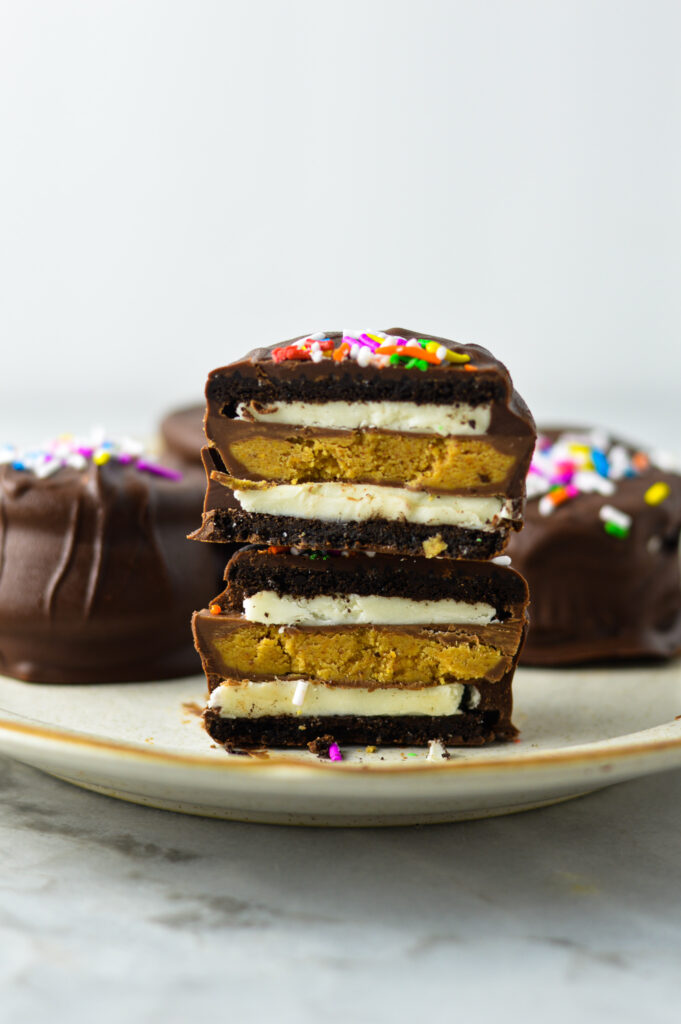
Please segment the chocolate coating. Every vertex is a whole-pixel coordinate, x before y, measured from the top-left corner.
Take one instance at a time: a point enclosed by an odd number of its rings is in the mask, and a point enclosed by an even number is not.
[[[665,659],[681,652],[681,587],[679,565],[679,534],[681,530],[681,476],[652,467],[636,477],[619,480],[612,496],[582,493],[554,509],[549,516],[540,515],[538,498],[527,501],[524,531],[512,537],[507,550],[515,569],[527,578],[530,588],[530,628],[520,664],[556,666],[598,660]],[[607,503],[633,518],[629,536],[622,538],[606,533],[598,512]],[[668,484],[670,494],[661,504],[651,505],[643,500],[647,490],[658,481]],[[561,431],[540,429],[540,433],[555,439]]]
[[[171,412],[164,417],[159,426],[165,452],[180,460],[201,467],[201,448],[205,443],[204,426],[205,405],[201,404],[183,408]]]
[[[204,605],[219,584],[225,565],[225,548],[193,544],[185,536],[200,518],[204,479],[202,470],[184,467],[181,481],[165,479],[114,461],[98,466],[92,461],[82,470],[66,467],[45,478],[4,465],[0,466],[0,672],[25,680],[48,683],[76,683],[134,681],[175,677],[200,672],[200,662],[193,647],[190,624],[192,610]]]

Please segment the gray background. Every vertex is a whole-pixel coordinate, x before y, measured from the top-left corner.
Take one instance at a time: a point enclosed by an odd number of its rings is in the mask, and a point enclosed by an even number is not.
[[[519,388],[539,418],[594,420],[658,444],[677,431],[676,387],[680,372],[681,272],[681,4],[659,0],[419,2],[368,0],[247,3],[163,0],[18,0],[0,3],[0,340],[0,437],[29,440],[36,408],[52,433],[101,421],[112,429],[148,430],[166,406],[201,398],[206,372],[252,346],[323,328],[403,325],[489,346],[509,365]]]

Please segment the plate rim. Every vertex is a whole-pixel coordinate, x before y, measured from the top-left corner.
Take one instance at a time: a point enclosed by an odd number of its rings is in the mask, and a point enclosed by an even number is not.
[[[491,772],[538,769],[603,761],[627,761],[642,756],[681,750],[681,715],[669,721],[639,732],[624,734],[620,743],[618,737],[554,749],[549,751],[528,752],[512,757],[502,757],[484,761],[453,759],[434,762],[367,763],[311,761],[288,757],[270,756],[266,759],[247,757],[227,757],[223,760],[196,754],[186,754],[166,749],[99,737],[75,730],[45,725],[18,713],[8,712],[14,716],[11,720],[0,716],[0,733],[18,734],[34,741],[47,741],[48,745],[78,747],[101,753],[110,753],[144,761],[211,769],[220,772],[262,773],[269,769],[284,769],[310,774],[341,773],[345,774],[416,775],[424,773],[486,775]],[[678,729],[678,735],[669,737],[652,736],[643,741],[631,742],[631,737],[670,728]]]

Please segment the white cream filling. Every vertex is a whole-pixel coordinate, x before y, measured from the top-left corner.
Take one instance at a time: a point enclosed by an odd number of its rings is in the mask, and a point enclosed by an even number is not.
[[[384,715],[388,716],[411,715],[441,716],[460,713],[465,684],[454,683],[415,689],[384,688],[371,690],[365,688],[332,686],[311,682],[305,687],[302,703],[293,703],[297,691],[297,702],[301,696],[300,680],[276,680],[264,682],[241,681],[237,683],[221,684],[212,691],[208,703],[209,708],[218,710],[222,717],[239,718],[245,717],[252,718],[268,715],[324,716],[329,715]]]
[[[432,526],[449,525],[490,531],[496,527],[499,519],[512,518],[512,503],[496,496],[433,495],[427,492],[365,484],[309,482],[295,485],[276,485],[260,489],[234,490],[234,495],[243,510],[250,513],[283,516],[332,522],[363,522],[374,518]]]
[[[281,625],[324,625],[369,624],[382,625],[405,624],[414,625],[449,624],[486,625],[492,622],[496,614],[495,608],[484,602],[469,603],[452,599],[430,600],[416,600],[402,597],[352,594],[322,595],[309,598],[286,595],[279,595],[272,591],[260,591],[244,599],[243,610],[246,619],[253,622]]]
[[[428,404],[418,405],[411,402],[390,401],[382,402],[359,402],[331,401],[324,403],[284,402],[268,405],[256,403],[241,403],[237,408],[237,418],[252,421],[331,429],[362,429],[375,428],[402,432],[447,435],[479,435],[488,433],[491,417],[491,405],[472,406],[466,403],[454,403],[446,405]]]

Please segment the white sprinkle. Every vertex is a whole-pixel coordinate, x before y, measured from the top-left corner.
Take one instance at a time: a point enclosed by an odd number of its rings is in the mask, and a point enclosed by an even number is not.
[[[86,458],[78,453],[72,453],[66,457],[64,461],[65,465],[78,470],[82,470],[86,468],[87,464]]]
[[[369,365],[371,361],[372,357],[371,349],[367,346],[362,346],[357,356],[357,361],[358,365],[365,367]]]
[[[538,504],[538,510],[541,516],[547,516],[552,514],[555,506],[550,496],[548,494],[541,498]]]
[[[653,466],[663,471],[672,472],[678,472],[681,467],[678,458],[670,452],[661,450],[655,450],[650,455],[650,460]]]
[[[39,464],[34,468],[34,472],[37,477],[41,479],[46,478],[50,476],[61,468],[61,464],[59,460],[55,459],[47,460]]]
[[[354,360],[356,360],[359,354],[361,347],[358,343],[354,342],[350,346],[350,357]]]
[[[367,550],[365,553],[367,557],[371,558],[375,557],[376,553],[375,551],[371,550]]]
[[[626,449],[621,445],[615,445],[608,454],[608,457],[611,479],[619,480],[624,477],[627,472],[631,467],[630,458]]]
[[[292,702],[295,706],[302,706],[304,702],[309,683],[308,681],[300,680],[297,684],[293,695]]]
[[[430,740],[428,748],[428,752],[426,760],[431,762],[447,760],[449,759],[449,755],[445,746],[441,740]]]
[[[601,429],[597,428],[588,433],[588,442],[589,446],[600,451],[607,451],[610,445],[610,438],[607,432]]]
[[[437,357],[441,361],[445,360],[447,351],[446,347],[441,345],[438,348],[435,353]]]
[[[614,493],[616,488],[612,481],[595,472],[586,470],[583,470],[576,473],[572,479],[572,483],[581,493],[600,493],[601,495],[608,496]]]
[[[301,553],[301,549],[300,549],[296,547],[291,547],[290,549],[290,553],[295,556],[299,556]]]
[[[629,529],[632,523],[632,518],[627,514],[609,505],[603,505],[599,511],[599,518],[605,522],[610,522],[623,529]]]
[[[318,342],[324,339],[328,336],[325,332],[317,332],[308,336],[312,341]]]
[[[310,354],[311,361],[317,363],[322,362],[324,358],[323,353],[318,346],[316,350],[313,348]]]
[[[495,564],[502,566],[507,566],[511,565],[511,557],[506,555],[502,555],[494,558],[491,561]]]

